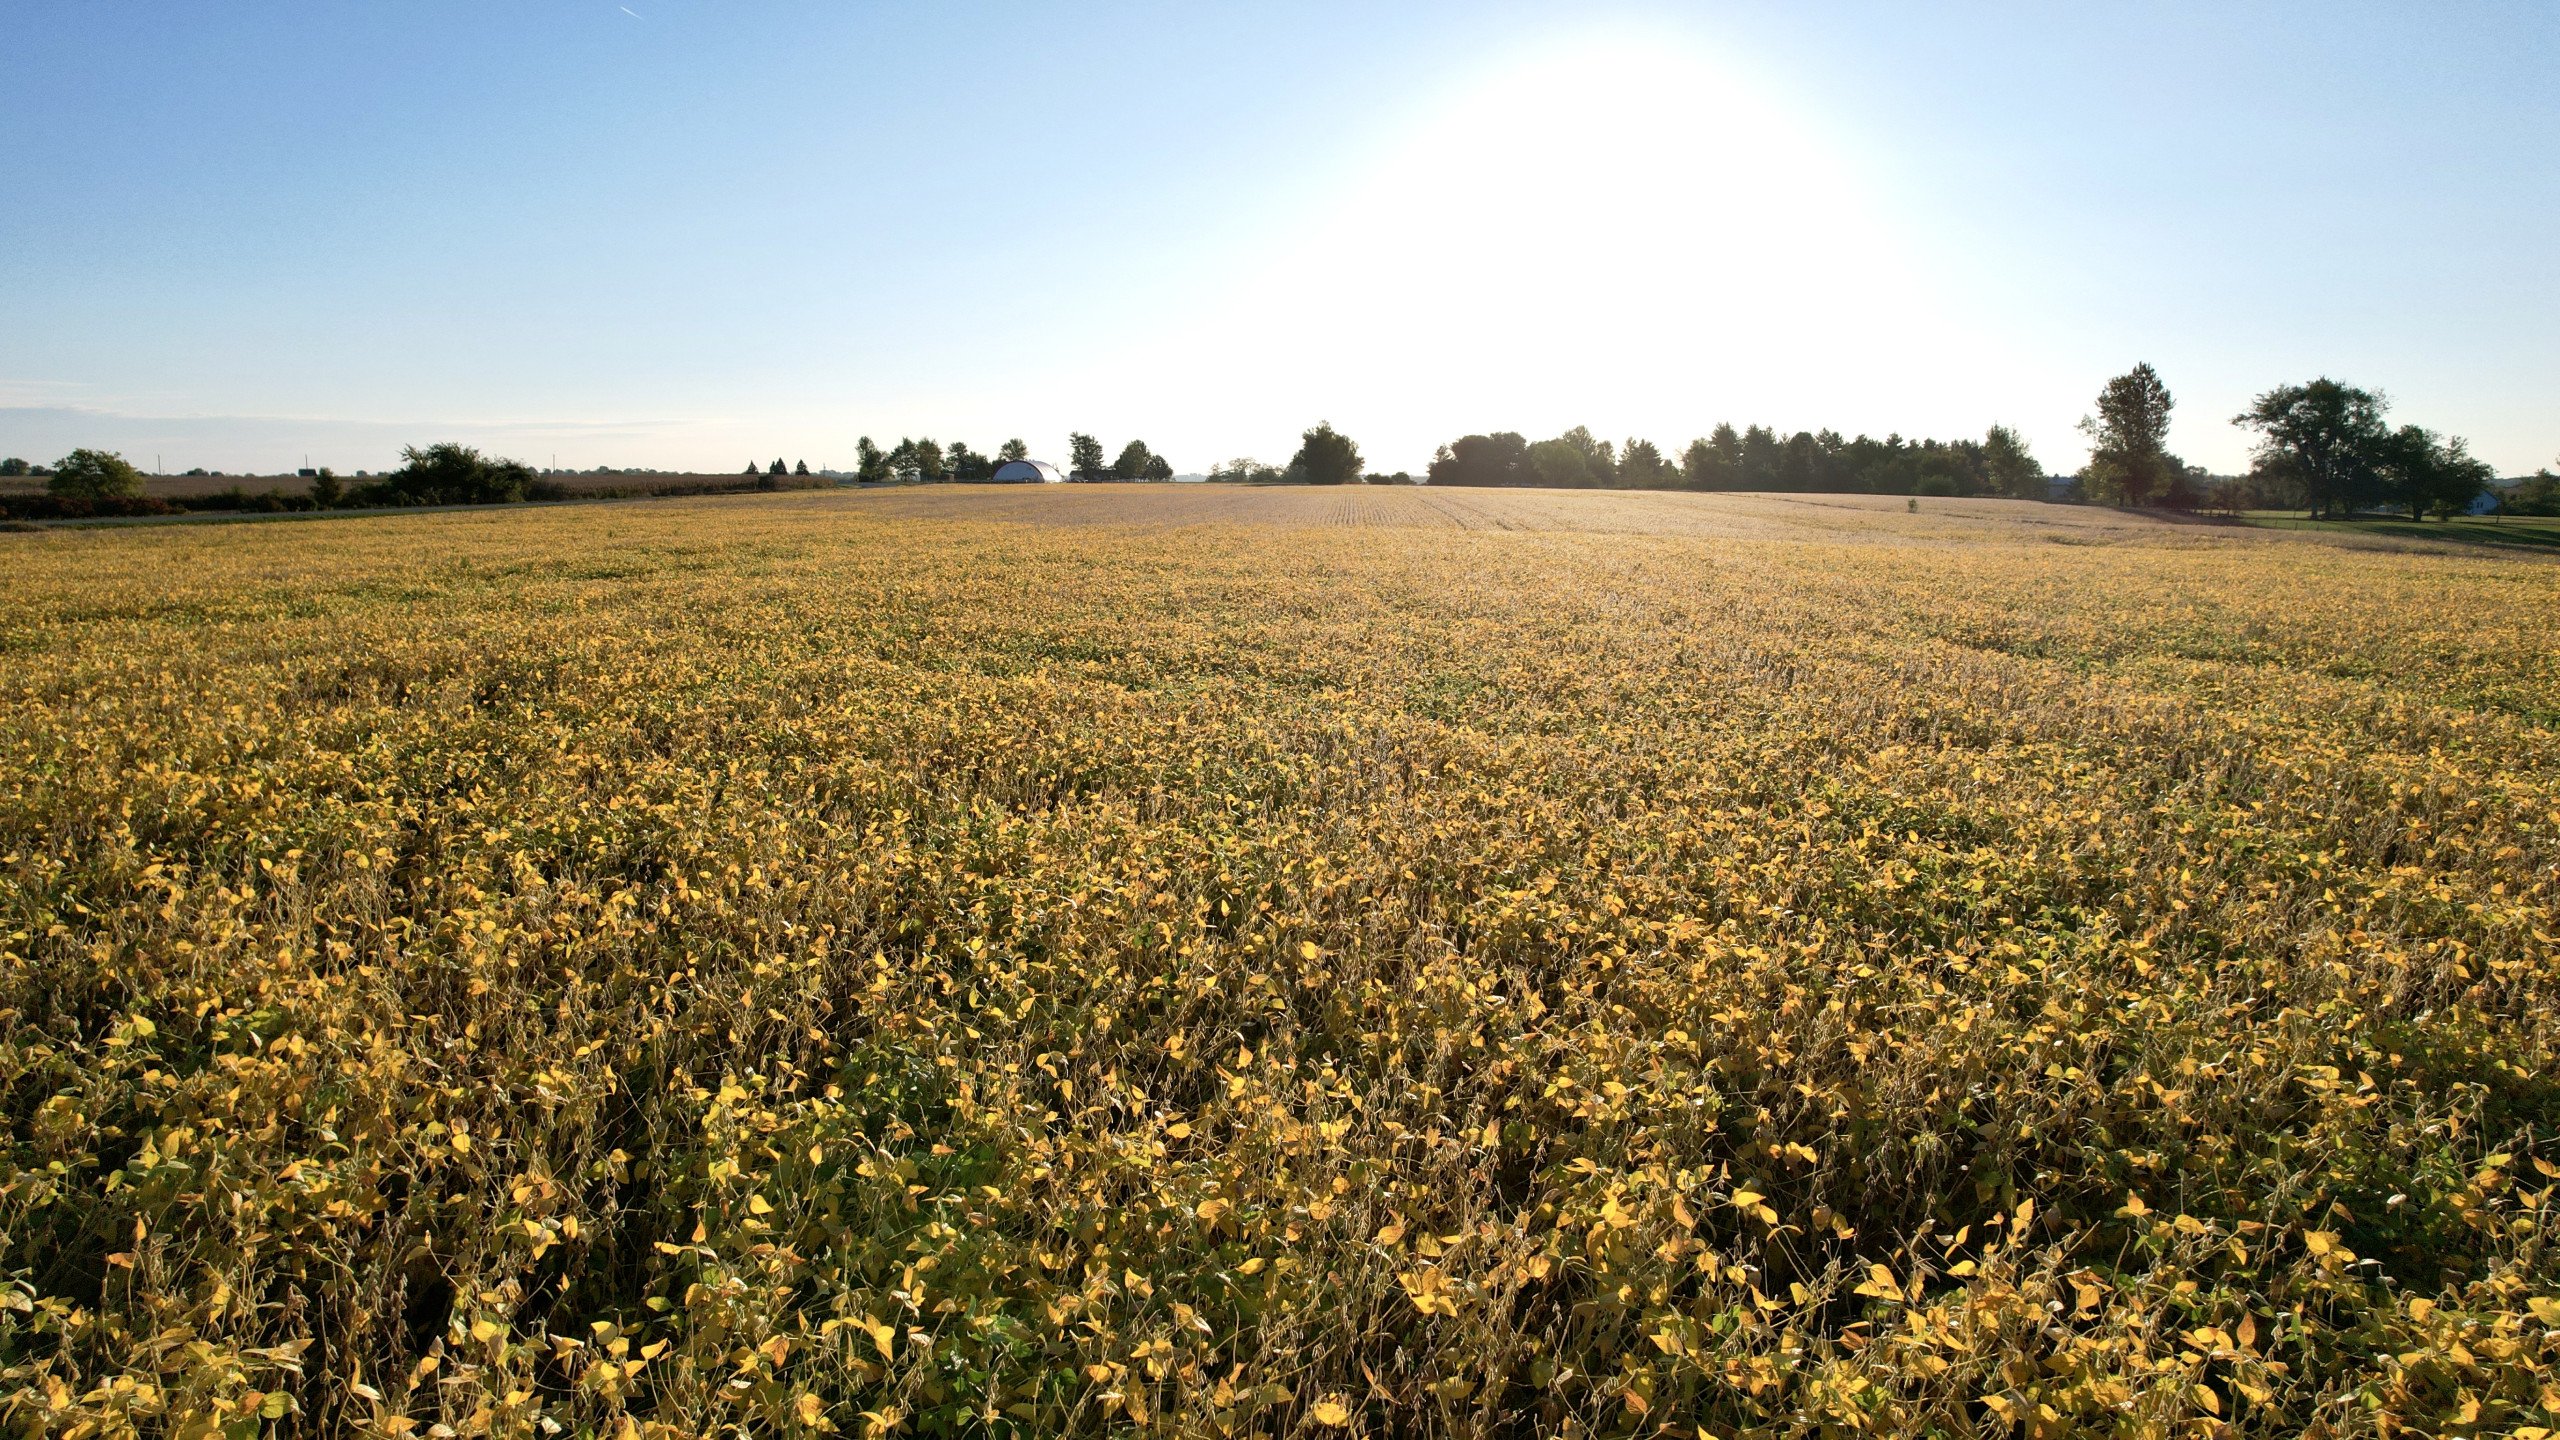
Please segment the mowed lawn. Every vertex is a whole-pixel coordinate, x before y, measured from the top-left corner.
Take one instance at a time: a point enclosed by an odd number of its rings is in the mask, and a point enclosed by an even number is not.
[[[2555,1424],[2560,1009],[2560,566],[2474,547],[2201,525],[1995,500],[1178,487],[849,492],[0,537],[0,1414],[21,1433],[755,1435],[2525,1434]]]

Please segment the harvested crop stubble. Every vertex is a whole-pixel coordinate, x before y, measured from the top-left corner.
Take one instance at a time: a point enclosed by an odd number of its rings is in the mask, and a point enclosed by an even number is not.
[[[2063,546],[2003,520],[1860,511],[1833,540],[1701,536],[1698,497],[1664,497],[1684,533],[990,523],[824,496],[232,529],[8,537],[0,637],[0,1412],[21,1432],[761,1434],[2320,1433],[2518,1434],[2555,1423],[2555,906],[2560,836],[2553,567],[2129,527]]]

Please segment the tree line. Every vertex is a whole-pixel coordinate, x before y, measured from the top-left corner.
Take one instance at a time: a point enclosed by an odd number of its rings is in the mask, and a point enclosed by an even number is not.
[[[856,479],[866,483],[964,483],[989,479],[1000,464],[1028,458],[1027,446],[1020,439],[1008,440],[989,458],[962,444],[942,445],[931,439],[902,439],[894,449],[882,450],[869,436],[859,439]],[[1411,483],[1409,475],[1365,475],[1358,445],[1326,421],[1302,431],[1300,446],[1284,467],[1246,457],[1211,466],[1208,479],[1247,483]],[[1065,477],[1072,482],[1164,482],[1175,478],[1174,466],[1142,440],[1132,439],[1112,459],[1105,444],[1088,432],[1069,433]]]
[[[2231,422],[2256,434],[2251,472],[2245,477],[2214,477],[2169,451],[2166,438],[2176,399],[2147,362],[2107,382],[2080,428],[2090,441],[2090,459],[2067,483],[2048,476],[2016,429],[1993,424],[1980,439],[1845,438],[1830,428],[1782,436],[1769,426],[1720,424],[1672,457],[1651,441],[1629,438],[1620,447],[1578,426],[1550,440],[1531,441],[1517,431],[1467,435],[1438,448],[1427,477],[1432,485],[1578,487],[1869,493],[2057,499],[2172,509],[2304,508],[2320,519],[2385,508],[2443,516],[2462,510],[2498,484],[2494,468],[2470,454],[2466,441],[2415,425],[2389,426],[2384,395],[2328,379],[2274,387]],[[2560,479],[2545,471],[2501,497],[2501,507],[2515,513],[2560,513]]]
[[[1425,477],[1431,485],[1866,493],[2066,499],[2170,509],[2306,509],[2317,519],[2387,509],[2446,516],[2499,489],[2494,469],[2470,453],[2466,441],[2412,424],[2390,425],[2387,396],[2325,377],[2266,390],[2231,422],[2254,435],[2251,471],[2242,477],[2214,477],[2168,450],[2167,438],[2176,398],[2146,362],[2108,381],[2078,428],[2090,439],[2089,459],[2069,482],[2048,477],[2016,429],[1995,423],[1978,439],[1847,438],[1830,428],[1783,436],[1770,426],[1721,423],[1673,456],[1648,439],[1602,440],[1581,425],[1539,442],[1512,431],[1465,435],[1438,448]],[[61,513],[154,513],[171,508],[320,508],[503,503],[571,494],[521,463],[449,443],[403,449],[401,469],[351,485],[322,468],[305,496],[231,494],[169,502],[143,497],[141,473],[113,452],[79,449],[52,467],[0,460],[0,476],[41,476]],[[1003,464],[1028,458],[1026,442],[1015,437],[985,455],[960,442],[904,438],[887,450],[863,436],[853,479],[870,484],[986,481]],[[1242,483],[1411,483],[1411,476],[1365,473],[1358,445],[1325,421],[1302,432],[1301,445],[1284,467],[1242,457],[1210,467],[1209,479]],[[1092,433],[1070,433],[1068,479],[1083,481],[1170,481],[1174,467],[1142,440],[1129,440],[1114,460]],[[2545,469],[2500,494],[2500,509],[2519,514],[2560,514],[2560,477]],[[778,458],[744,467],[754,489],[813,483],[805,461],[790,469]]]
[[[1577,426],[1552,439],[1532,442],[1517,431],[1467,435],[1438,448],[1427,475],[1433,485],[1852,492],[1934,495],[1999,495],[2042,499],[2048,493],[2044,473],[2015,429],[1993,425],[1981,440],[1907,440],[1900,436],[1845,438],[1830,428],[1782,436],[1769,426],[1722,423],[1672,457],[1650,440],[1628,438],[1621,447]]]
[[[895,447],[884,450],[868,435],[858,439],[855,480],[867,484],[916,483],[971,483],[988,481],[1003,464],[1029,459],[1028,445],[1019,438],[1006,440],[992,455],[980,453],[960,441],[945,445],[931,438],[901,439]],[[1067,478],[1078,482],[1121,481],[1170,481],[1175,473],[1170,463],[1141,440],[1128,441],[1115,461],[1106,459],[1107,449],[1092,435],[1076,431],[1069,436]]]
[[[473,447],[450,442],[403,448],[400,469],[350,481],[325,466],[315,471],[301,494],[275,489],[250,494],[237,485],[220,492],[165,496],[146,495],[143,473],[117,452],[78,448],[51,466],[32,466],[19,459],[0,463],[0,476],[44,478],[46,494],[0,496],[0,519],[23,520],[150,516],[192,512],[303,512],[340,509],[501,504],[638,494],[665,496],[757,489],[797,488],[779,466],[742,484],[697,481],[652,485],[636,490],[588,485],[575,488],[544,477],[523,462],[485,455]]]

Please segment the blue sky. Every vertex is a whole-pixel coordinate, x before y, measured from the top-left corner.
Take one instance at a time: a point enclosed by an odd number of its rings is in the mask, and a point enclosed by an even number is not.
[[[458,437],[539,462],[735,470],[752,455],[849,464],[855,436],[925,435],[1060,456],[1068,429],[1147,439],[1186,471],[1241,454],[1284,460],[1304,425],[1329,417],[1383,468],[1420,468],[1437,442],[1474,429],[1645,435],[1674,448],[1721,420],[1943,436],[2017,424],[2052,469],[2078,465],[2077,420],[2106,376],[2148,359],[2181,400],[2172,444],[2217,471],[2245,463],[2230,417],[2256,389],[2326,373],[2388,391],[2398,418],[2459,434],[2511,475],[2560,456],[2560,9],[2548,3],[2050,6],[1863,4],[716,5],[699,1],[390,4],[16,4],[0,21],[0,451],[40,459],[96,443],[175,469],[382,468],[402,443]]]

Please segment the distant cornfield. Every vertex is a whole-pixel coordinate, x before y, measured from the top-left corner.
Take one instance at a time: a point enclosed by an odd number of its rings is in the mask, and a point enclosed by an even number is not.
[[[2560,1268],[2547,1244],[2560,1168],[2560,568],[2007,505],[1159,488],[1151,493],[783,497],[258,526],[0,536],[0,1424],[27,1435],[516,1435],[2539,1434],[2560,1412]]]

